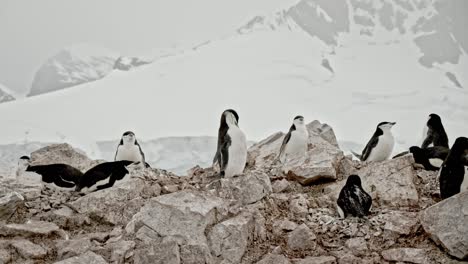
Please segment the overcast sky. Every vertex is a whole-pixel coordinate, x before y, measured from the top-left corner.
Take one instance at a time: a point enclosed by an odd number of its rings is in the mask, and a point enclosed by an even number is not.
[[[83,42],[96,44],[116,51],[125,55],[140,54],[156,48],[166,48],[176,45],[183,46],[227,35],[254,16],[271,11],[291,0],[141,0],[137,1],[117,0],[77,0],[73,1],[55,0],[0,0],[0,82],[12,89],[23,93],[29,90],[34,73],[46,59],[64,47]]]

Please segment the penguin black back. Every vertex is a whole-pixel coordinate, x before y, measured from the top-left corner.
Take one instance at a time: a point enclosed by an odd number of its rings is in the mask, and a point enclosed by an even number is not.
[[[364,190],[361,185],[361,178],[357,175],[350,175],[347,180],[345,185],[340,192],[339,197],[337,203],[340,210],[341,208],[344,217],[351,215],[357,217],[363,217],[367,215],[371,207],[372,199],[370,195],[366,192]]]
[[[230,139],[227,133],[229,129],[226,119],[227,114],[230,113],[234,116],[237,124],[238,124],[239,120],[239,116],[235,110],[231,109],[226,109],[222,114],[220,120],[220,126],[218,131],[218,135],[217,150],[215,156],[213,160],[213,163],[218,163],[221,168],[221,172],[223,169],[223,164],[225,165],[227,162],[228,157],[227,153],[222,153],[225,155],[221,155],[221,151],[224,149],[227,149],[228,146],[224,146],[227,144],[230,144]]]
[[[26,171],[31,171],[36,173],[42,176],[42,181],[49,183],[53,183],[59,187],[70,188],[75,187],[80,181],[83,174],[81,171],[69,165],[65,164],[50,164],[46,165],[39,165],[31,166],[31,165],[26,168]]]
[[[447,135],[439,115],[433,113],[429,115],[429,118],[426,125],[427,127],[427,133],[423,142],[421,148],[424,148],[422,149],[429,147],[432,143],[432,146],[436,147],[437,146],[441,146],[447,148],[449,148],[448,136]]]
[[[94,186],[99,190],[106,188],[112,187],[115,182],[122,179],[125,175],[129,173],[126,167],[134,162],[131,161],[123,160],[121,161],[107,162],[99,164],[95,166],[86,172],[82,177],[81,181],[77,186],[76,191],[80,191],[84,188],[90,188]],[[108,178],[109,180],[106,184],[95,186],[98,182],[107,180]]]
[[[463,181],[468,179],[465,179],[468,175],[465,175],[465,166],[468,166],[467,158],[468,154],[468,138],[464,137],[457,138],[450,151],[445,161],[442,166],[440,173],[439,181],[440,185],[440,190],[441,198],[444,199],[448,198],[460,192]]]

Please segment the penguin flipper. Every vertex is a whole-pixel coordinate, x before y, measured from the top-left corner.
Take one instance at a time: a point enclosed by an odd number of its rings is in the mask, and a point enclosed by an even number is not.
[[[231,139],[227,133],[226,134],[224,137],[223,143],[221,146],[219,153],[219,159],[218,157],[221,172],[224,172],[227,166],[229,158],[229,148],[231,144]]]
[[[379,141],[378,136],[373,136],[366,146],[362,153],[361,157],[361,161],[366,161],[370,155],[372,150],[377,146],[378,142]]]
[[[291,129],[285,136],[283,140],[282,144],[280,148],[279,154],[277,159],[280,159],[281,157],[284,153],[286,146],[289,141],[291,137],[291,131],[292,133]]]
[[[362,160],[362,159],[361,155],[357,153],[352,150],[351,149],[351,153],[355,156],[360,160]]]

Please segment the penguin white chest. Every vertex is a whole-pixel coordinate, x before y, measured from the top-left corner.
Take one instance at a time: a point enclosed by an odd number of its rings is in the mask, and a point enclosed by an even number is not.
[[[463,180],[460,188],[460,192],[468,191],[468,166],[465,166],[465,168]]]
[[[394,145],[394,138],[392,134],[390,133],[384,133],[384,134],[380,136],[377,145],[372,149],[367,161],[374,161],[378,162],[386,160],[390,157],[393,151]]]
[[[116,161],[122,160],[126,160],[136,162],[142,161],[142,156],[139,149],[138,145],[120,145],[118,148],[116,157]]]
[[[237,127],[231,127],[227,132],[231,140],[231,144],[228,150],[228,160],[227,165],[225,171],[225,177],[231,177],[243,173],[246,164],[247,158],[247,146],[245,134]]]
[[[289,140],[286,145],[283,157],[283,162],[295,158],[293,157],[297,157],[305,155],[307,148],[308,135],[307,131],[297,130],[291,132],[291,136]]]

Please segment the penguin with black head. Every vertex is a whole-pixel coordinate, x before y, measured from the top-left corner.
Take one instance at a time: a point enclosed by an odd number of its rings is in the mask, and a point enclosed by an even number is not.
[[[75,191],[80,192],[84,194],[112,187],[116,182],[123,179],[129,172],[127,168],[132,164],[136,164],[134,162],[126,160],[120,160],[122,161],[106,162],[97,165],[90,169],[82,176],[81,180],[77,186],[76,185]]]
[[[433,147],[429,147],[424,149],[416,146],[412,146],[408,151],[412,154],[416,164],[420,165],[426,170],[436,171],[439,170],[448,155],[450,149],[440,146]]]
[[[80,170],[72,166],[65,164],[57,163],[59,164],[35,165],[30,165],[30,159],[27,157],[22,157],[19,162],[23,162],[23,167],[27,164],[25,168],[25,172],[32,172],[38,175],[41,179],[45,186],[58,189],[67,190],[73,190],[80,181],[83,174]]]
[[[448,198],[456,194],[468,190],[468,138],[464,137],[457,138],[450,151],[440,170],[439,175],[440,190],[441,198],[444,199]]]
[[[146,162],[144,153],[142,149],[135,136],[135,133],[131,131],[127,131],[123,133],[120,141],[116,151],[115,157],[114,161],[120,161],[125,160],[135,162],[139,162],[147,168],[151,166]]]
[[[236,111],[232,109],[228,109],[221,114],[220,125],[218,132],[218,139],[217,150],[213,162],[215,166],[216,162],[220,168],[220,173],[221,177],[232,177],[243,173],[247,160],[247,144],[246,137],[242,130],[239,127],[239,116]]]
[[[288,158],[299,156],[305,156],[307,149],[307,144],[309,135],[305,124],[303,116],[296,116],[293,121],[293,123],[284,138],[282,144],[280,148],[278,159],[283,163],[287,162]]]
[[[360,176],[356,175],[350,175],[347,180],[345,185],[342,189],[340,193],[337,202],[338,213],[342,219],[348,216],[361,217],[368,215],[372,204],[372,199],[370,195],[362,188]]]
[[[424,149],[430,147],[435,147],[439,146],[449,148],[449,144],[448,137],[446,133],[440,117],[439,115],[433,113],[430,114],[423,133],[423,142],[420,148]]]
[[[386,160],[390,157],[393,151],[394,145],[394,137],[392,133],[391,128],[397,123],[393,122],[382,122],[377,125],[376,130],[364,149],[361,155],[354,152],[351,152],[362,161],[373,161],[378,162]]]

